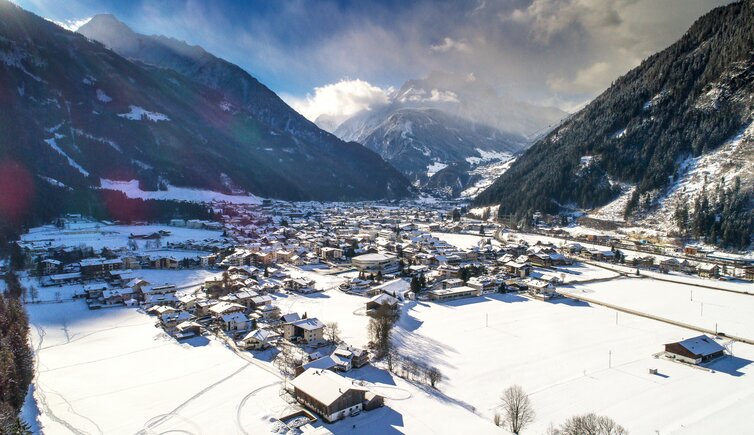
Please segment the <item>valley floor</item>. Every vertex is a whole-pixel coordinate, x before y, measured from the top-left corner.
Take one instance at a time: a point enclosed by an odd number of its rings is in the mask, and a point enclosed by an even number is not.
[[[613,310],[563,298],[552,302],[534,301],[518,295],[493,295],[438,304],[416,301],[407,303],[393,338],[401,354],[440,368],[446,378],[436,390],[406,381],[384,370],[380,363],[350,372],[346,376],[378,383],[372,387],[387,397],[385,407],[325,427],[337,433],[501,433],[491,422],[502,390],[512,384],[520,384],[531,396],[538,417],[524,433],[541,433],[572,415],[591,411],[612,417],[633,433],[746,433],[751,423],[749,412],[754,401],[754,347],[735,343],[733,354],[702,370],[653,356],[663,350],[663,344],[698,335],[693,331],[622,313],[617,318]],[[155,319],[131,307],[90,311],[82,301],[28,305],[38,363],[34,394],[40,411],[39,422],[45,433],[162,433],[169,430],[193,433],[267,433],[275,428],[270,421],[292,407],[280,395],[280,381],[264,353],[253,363],[241,357],[216,339],[206,337],[179,344],[154,326]],[[693,288],[695,302],[688,301],[690,286],[645,279],[623,279],[579,285],[568,290],[588,293],[592,298],[696,323],[697,303],[705,302],[703,324],[715,321],[742,334],[754,333],[752,321],[746,316],[754,297]],[[294,311],[341,324],[342,338],[356,346],[367,343],[367,317],[362,314],[365,299],[333,289],[344,277],[319,277],[324,292],[308,296],[280,294],[276,301],[284,311]],[[175,272],[170,278],[178,285],[197,279],[191,273]],[[49,289],[41,288],[40,300],[50,299]],[[658,376],[647,373],[649,368],[657,368]],[[315,277],[316,271],[300,272]]]

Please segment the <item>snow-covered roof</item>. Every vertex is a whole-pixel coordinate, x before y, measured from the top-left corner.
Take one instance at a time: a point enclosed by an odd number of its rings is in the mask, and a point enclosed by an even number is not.
[[[365,388],[353,385],[349,380],[331,371],[313,368],[309,368],[302,373],[291,382],[296,388],[302,391],[316,400],[328,406],[341,397],[350,390],[368,391]]]
[[[725,348],[711,338],[704,335],[690,338],[677,343],[679,344],[695,355],[704,356],[713,354],[724,350]]]
[[[382,293],[373,297],[368,301],[371,302],[375,302],[381,305],[394,305],[398,304],[399,301],[395,298],[388,294]]]
[[[306,319],[302,319],[291,323],[295,326],[307,330],[314,330],[322,328],[325,326],[321,321],[316,318],[308,318]]]

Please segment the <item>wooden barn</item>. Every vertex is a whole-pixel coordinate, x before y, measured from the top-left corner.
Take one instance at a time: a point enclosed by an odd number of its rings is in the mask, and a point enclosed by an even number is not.
[[[698,364],[710,361],[724,355],[725,348],[712,338],[705,335],[694,337],[673,343],[665,344],[665,355],[670,358],[691,364]]]

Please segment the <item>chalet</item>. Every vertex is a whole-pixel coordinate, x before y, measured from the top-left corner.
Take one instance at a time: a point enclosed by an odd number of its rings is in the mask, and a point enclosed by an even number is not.
[[[324,324],[316,318],[305,318],[284,325],[283,332],[284,338],[293,342],[301,342],[308,343],[314,341],[319,341],[323,340],[324,334]]]
[[[193,321],[185,321],[176,325],[173,335],[177,340],[187,339],[196,336],[201,335],[201,325]]]
[[[712,338],[704,335],[699,336],[673,343],[665,344],[665,354],[667,357],[691,364],[698,364],[710,361],[724,355],[725,348]]]
[[[287,278],[283,280],[284,288],[287,290],[300,293],[312,293],[317,291],[314,288],[314,281],[301,278]]]
[[[745,279],[750,281],[754,281],[754,266],[745,266],[744,269],[744,277]]]
[[[372,289],[377,293],[384,293],[400,300],[406,300],[411,298],[411,286],[409,281],[401,278],[398,278],[388,281]]]
[[[363,410],[365,402],[371,402],[367,396],[368,392],[365,388],[354,385],[351,381],[331,371],[311,368],[306,370],[291,381],[297,401],[321,416],[326,422],[333,422],[351,415],[357,414]],[[381,406],[381,402],[374,406]]]
[[[243,349],[250,350],[260,350],[268,348],[270,345],[270,341],[272,334],[269,330],[263,329],[256,329],[250,332],[241,340],[240,345]]]
[[[278,318],[280,315],[280,310],[277,306],[270,304],[264,304],[259,306],[255,309],[255,313],[261,318],[267,320]]]
[[[697,269],[699,276],[709,278],[717,278],[720,274],[720,268],[717,264],[705,263],[700,265],[699,265]]]
[[[505,271],[509,274],[517,277],[524,278],[530,275],[532,267],[528,262],[510,261],[504,264]]]
[[[153,256],[149,258],[149,267],[156,269],[178,269],[180,264],[177,259],[173,257],[163,256]]]
[[[117,289],[109,289],[102,291],[102,300],[104,304],[109,305],[115,305],[126,304],[126,302],[132,300],[134,296],[134,291],[129,288],[119,288]]]
[[[528,262],[535,266],[546,267],[550,267],[553,265],[552,260],[548,253],[539,252],[541,253],[536,253],[528,255]]]
[[[339,355],[348,357],[351,361],[352,366],[358,368],[363,366],[369,363],[369,354],[366,350],[354,347],[353,346],[341,345],[335,351],[335,353],[339,353]]]
[[[222,315],[221,318],[224,330],[227,331],[244,331],[250,329],[252,326],[252,322],[244,313],[236,311],[229,314]]]
[[[226,315],[234,313],[242,312],[246,309],[244,306],[236,303],[221,301],[209,308],[209,314],[216,318],[219,318]]]
[[[472,288],[479,290],[481,294],[485,294],[494,293],[498,291],[500,286],[497,279],[493,277],[489,276],[481,276],[477,277],[473,277],[468,280],[467,285]]]
[[[144,295],[144,303],[147,307],[151,307],[157,305],[162,305],[177,306],[178,302],[177,298],[174,293],[155,293]]]
[[[83,286],[83,291],[87,299],[101,299],[103,291],[108,290],[108,285],[104,283],[99,284],[92,284]]]
[[[366,312],[368,316],[373,316],[381,309],[386,309],[392,312],[397,312],[399,308],[399,300],[387,294],[382,293],[375,296],[370,299],[366,302]]]
[[[537,279],[529,278],[523,281],[523,282],[527,287],[529,294],[533,297],[538,299],[547,300],[557,295],[554,285],[550,282]]]
[[[160,322],[165,329],[173,330],[178,324],[182,323],[191,319],[191,314],[185,311],[170,311],[160,315]]]

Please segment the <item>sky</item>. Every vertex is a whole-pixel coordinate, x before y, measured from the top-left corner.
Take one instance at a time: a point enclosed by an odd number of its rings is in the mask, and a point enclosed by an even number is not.
[[[312,121],[322,113],[342,120],[354,113],[386,102],[391,90],[399,87],[407,80],[425,77],[433,71],[452,72],[464,77],[470,74],[493,86],[501,94],[517,100],[574,111],[606,89],[618,77],[679,38],[697,18],[713,8],[730,2],[726,0],[463,0],[448,1],[286,0],[233,1],[227,0],[14,0],[17,4],[41,16],[74,28],[96,13],[111,13],[139,33],[171,36],[203,48],[244,68]]]

